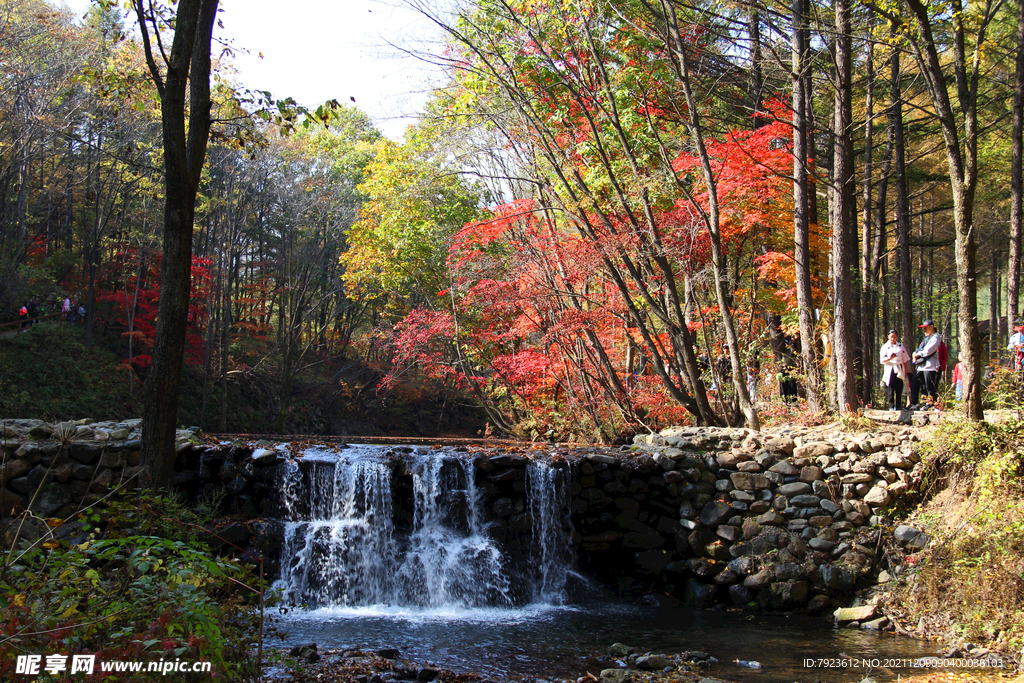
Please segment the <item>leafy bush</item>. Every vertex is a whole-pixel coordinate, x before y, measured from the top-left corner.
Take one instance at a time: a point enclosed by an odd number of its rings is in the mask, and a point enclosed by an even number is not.
[[[216,676],[239,681],[254,676],[257,665],[252,653],[259,629],[259,613],[252,609],[257,582],[239,562],[216,557],[197,537],[189,523],[195,516],[173,499],[141,494],[95,506],[79,515],[76,541],[59,540],[52,530],[62,524],[61,520],[45,520],[50,530],[31,543],[22,539],[7,551],[0,572],[0,679],[13,678],[17,654],[97,654],[97,662],[111,660],[186,660],[211,662]],[[126,673],[124,680],[141,680],[138,673]],[[192,674],[176,674],[178,680],[192,680]],[[210,680],[208,674],[195,674],[195,680]],[[28,520],[28,524],[38,526],[43,520]],[[123,680],[116,675],[106,680]]]

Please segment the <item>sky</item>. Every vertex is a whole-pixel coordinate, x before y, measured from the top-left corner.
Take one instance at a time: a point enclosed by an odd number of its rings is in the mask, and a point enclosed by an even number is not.
[[[372,117],[381,132],[397,141],[427,100],[426,92],[437,71],[416,58],[401,54],[402,49],[421,47],[438,35],[430,21],[413,11],[401,6],[398,1],[372,0],[220,0],[222,29],[214,36],[229,40],[237,52],[233,60],[241,83],[250,88],[270,91],[276,100],[289,96],[311,108],[329,99],[355,105]],[[76,14],[84,14],[90,0],[64,0]]]

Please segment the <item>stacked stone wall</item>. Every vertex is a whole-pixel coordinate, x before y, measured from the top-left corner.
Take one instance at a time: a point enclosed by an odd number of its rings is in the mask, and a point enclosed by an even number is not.
[[[883,550],[894,541],[914,551],[927,541],[916,533],[892,533],[891,509],[920,483],[923,472],[915,431],[897,428],[851,435],[824,428],[791,428],[757,434],[744,429],[678,428],[636,437],[633,446],[614,448],[469,449],[477,486],[489,510],[488,534],[511,549],[528,541],[533,521],[526,500],[526,464],[533,458],[546,459],[561,472],[558,480],[571,488],[572,547],[583,570],[624,597],[642,597],[707,607],[720,603],[774,610],[823,610],[846,602],[856,587],[887,567]],[[131,490],[140,483],[140,421],[47,424],[38,420],[3,420],[0,447],[0,510],[5,546],[14,527],[13,516],[29,508],[37,518],[66,518],[116,489]],[[211,541],[252,561],[263,555],[271,577],[276,570],[281,540],[276,467],[298,453],[270,443],[222,444],[203,442],[192,429],[178,432],[175,487],[190,501],[215,501],[224,517],[210,527]],[[390,450],[399,480],[398,497],[412,495],[403,461],[415,449],[401,446]],[[56,530],[61,537],[74,538],[74,523]],[[33,532],[18,524],[22,540]]]
[[[804,609],[814,611],[842,603],[859,584],[884,566],[883,549],[892,536],[890,510],[920,482],[923,470],[914,432],[906,429],[849,435],[825,429],[797,428],[757,434],[743,429],[677,428],[635,438],[635,444],[616,456],[594,452],[584,455],[574,489],[574,523],[581,534],[580,555],[586,569],[626,593],[660,592],[694,606],[746,605],[775,610]]]

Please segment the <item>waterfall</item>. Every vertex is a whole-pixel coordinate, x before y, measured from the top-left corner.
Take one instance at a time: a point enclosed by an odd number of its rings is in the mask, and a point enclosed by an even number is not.
[[[468,454],[422,449],[393,458],[385,447],[360,446],[336,453],[322,449],[309,449],[302,460],[282,464],[279,492],[285,521],[281,576],[275,585],[288,606],[339,607],[393,606],[428,609],[509,608],[529,603],[566,603],[566,583],[574,563],[567,474],[541,461],[531,461],[513,475],[520,476],[518,514],[513,525],[501,516],[514,503],[501,495],[513,490],[506,481],[504,490],[484,480]]]
[[[567,580],[572,572],[576,559],[573,550],[569,488],[564,480],[565,472],[533,460],[527,467],[529,500],[535,528],[532,552],[537,561],[537,578],[535,589],[534,601],[559,604],[565,601],[567,594]]]

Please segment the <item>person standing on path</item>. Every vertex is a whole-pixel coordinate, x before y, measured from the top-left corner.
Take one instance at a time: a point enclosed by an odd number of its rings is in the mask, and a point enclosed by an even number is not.
[[[882,384],[886,387],[886,399],[888,408],[892,411],[901,410],[903,406],[902,396],[904,385],[907,375],[907,364],[911,359],[904,346],[899,340],[897,331],[893,329],[889,331],[887,342],[880,349],[880,360],[883,366]]]
[[[912,384],[911,401],[911,409],[921,409],[925,410],[936,407],[937,401],[937,392],[940,369],[938,353],[941,342],[941,334],[937,332],[932,320],[927,319],[917,328],[925,330],[925,336],[913,354],[912,360],[916,367],[916,381]],[[920,396],[930,396],[930,402],[917,402]]]

